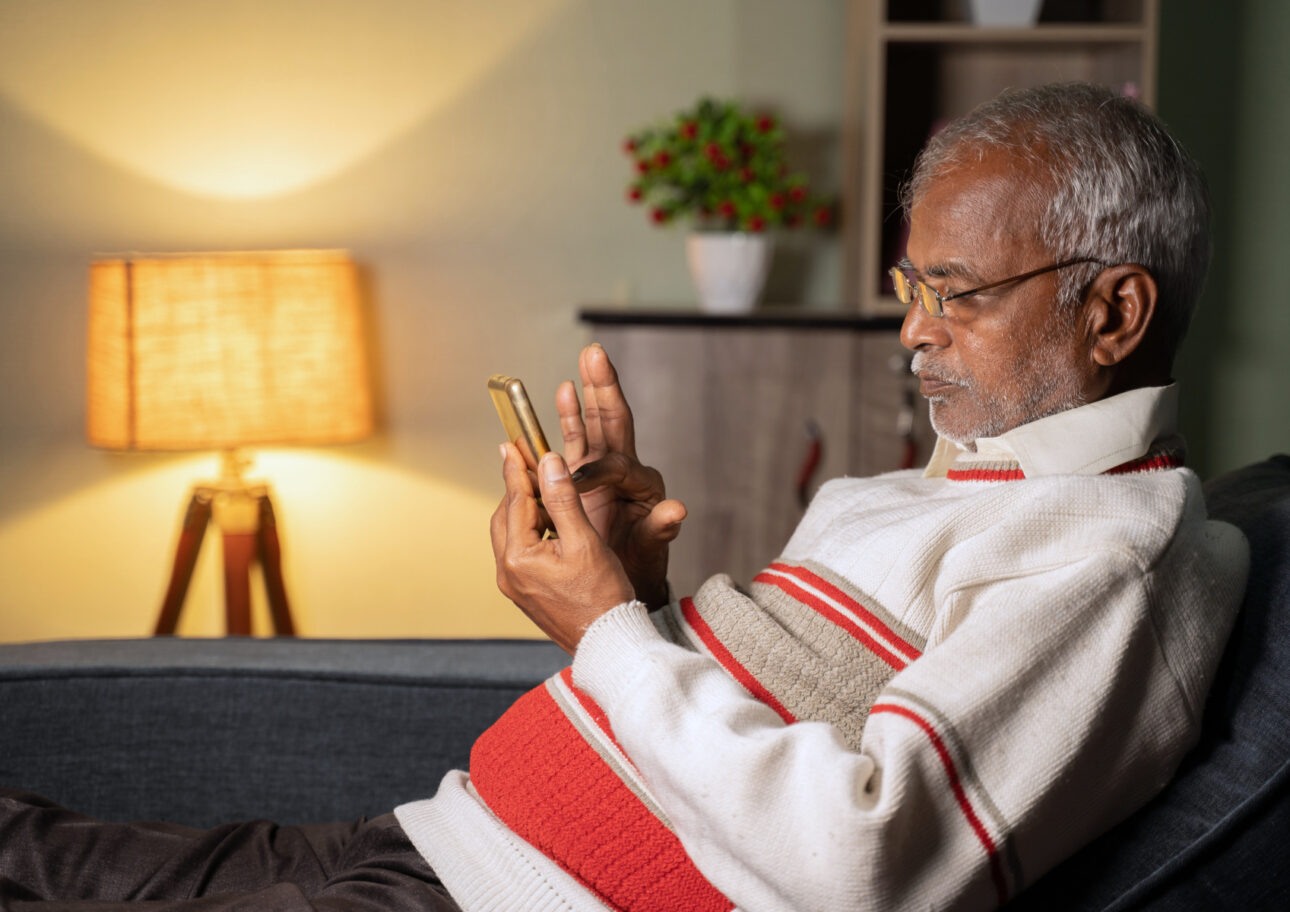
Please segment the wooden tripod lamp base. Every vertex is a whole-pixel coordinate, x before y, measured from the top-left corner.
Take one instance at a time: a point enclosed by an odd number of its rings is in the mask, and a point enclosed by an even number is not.
[[[281,636],[295,636],[281,569],[281,552],[275,516],[268,486],[262,483],[249,483],[242,479],[242,470],[246,464],[234,451],[224,454],[224,470],[220,481],[194,486],[185,514],[168,586],[153,635],[174,635],[206,530],[212,521],[221,531],[223,550],[226,630],[229,635],[246,636],[252,634],[250,581],[252,565],[258,562],[261,566],[274,633]]]

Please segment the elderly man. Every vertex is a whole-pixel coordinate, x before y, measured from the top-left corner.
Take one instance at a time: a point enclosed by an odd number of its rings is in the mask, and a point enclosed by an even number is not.
[[[1207,521],[1197,478],[1182,466],[1169,371],[1204,275],[1208,247],[1203,179],[1154,116],[1099,87],[1057,86],[1005,95],[951,126],[928,144],[908,189],[908,258],[892,276],[909,310],[902,331],[940,440],[926,472],[834,481],[821,490],[778,561],[744,588],[722,575],[651,617],[642,601],[661,581],[640,572],[647,544],[670,536],[681,511],[673,502],[635,499],[630,518],[584,517],[562,461],[552,455],[539,468],[541,493],[560,538],[544,540],[526,476],[514,450],[505,459],[508,496],[493,524],[502,589],[574,657],[572,673],[518,706],[477,744],[468,787],[450,778],[429,806],[451,807],[459,827],[479,827],[487,814],[517,833],[511,848],[534,873],[507,881],[522,896],[572,875],[570,908],[593,908],[592,893],[618,908],[875,909],[988,908],[1004,902],[1073,850],[1145,802],[1168,778],[1197,733],[1201,707],[1244,585],[1245,543],[1233,528]],[[591,447],[633,458],[628,416],[602,352],[583,355]],[[462,861],[413,807],[399,812],[406,828],[457,896],[474,898]],[[568,389],[559,396],[572,460],[585,454]],[[622,569],[606,544],[638,536]]]
[[[1005,95],[954,124],[928,144],[908,189],[908,258],[892,276],[909,310],[902,332],[941,439],[926,471],[827,483],[776,562],[750,582],[715,576],[690,598],[668,598],[665,555],[685,510],[636,459],[631,417],[608,357],[595,345],[582,353],[583,406],[570,383],[556,393],[566,450],[537,466],[540,507],[526,466],[515,447],[502,448],[506,494],[491,524],[500,588],[573,657],[572,667],[523,698],[476,742],[469,771],[448,774],[435,796],[357,830],[288,834],[322,860],[326,876],[288,898],[262,883],[299,866],[254,837],[176,837],[191,855],[227,853],[202,879],[251,894],[198,900],[203,908],[364,908],[396,903],[468,910],[785,910],[986,909],[999,905],[1160,789],[1197,733],[1201,707],[1245,582],[1245,542],[1233,528],[1207,520],[1196,477],[1181,466],[1169,369],[1206,271],[1206,208],[1200,173],[1155,118],[1135,103],[1089,86],[1056,86]],[[23,834],[81,824],[29,810]],[[225,872],[258,856],[261,878]],[[0,887],[15,866],[0,847]],[[112,853],[136,837],[118,830]],[[545,538],[543,508],[560,536]],[[430,885],[413,900],[411,881]]]

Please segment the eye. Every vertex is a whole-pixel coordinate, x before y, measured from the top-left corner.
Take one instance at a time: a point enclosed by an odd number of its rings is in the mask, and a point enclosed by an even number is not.
[[[929,288],[933,288],[939,295],[942,301],[946,302],[946,306],[956,302],[951,302],[947,300],[955,295],[957,291],[953,284],[944,284],[943,281],[930,281],[926,282]]]
[[[979,311],[980,296],[974,293],[965,296],[944,301],[942,307],[944,315],[958,323],[969,322],[975,318]]]
[[[952,296],[961,288],[971,288],[958,282],[952,277],[947,275],[943,270],[933,266],[922,278],[923,283],[937,292],[942,299]]]

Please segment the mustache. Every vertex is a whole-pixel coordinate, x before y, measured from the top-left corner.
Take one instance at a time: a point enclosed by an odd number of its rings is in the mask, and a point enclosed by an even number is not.
[[[970,385],[967,378],[963,377],[947,367],[925,352],[915,352],[910,364],[910,371],[921,379],[926,379],[965,387]]]

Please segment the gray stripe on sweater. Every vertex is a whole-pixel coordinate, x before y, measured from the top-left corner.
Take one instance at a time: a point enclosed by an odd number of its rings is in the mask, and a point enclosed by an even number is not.
[[[896,671],[844,629],[771,584],[754,584],[751,594],[738,590],[726,575],[710,578],[693,597],[696,609],[721,642],[753,677],[799,720],[825,721],[835,726],[851,750],[858,750],[870,706]]]

